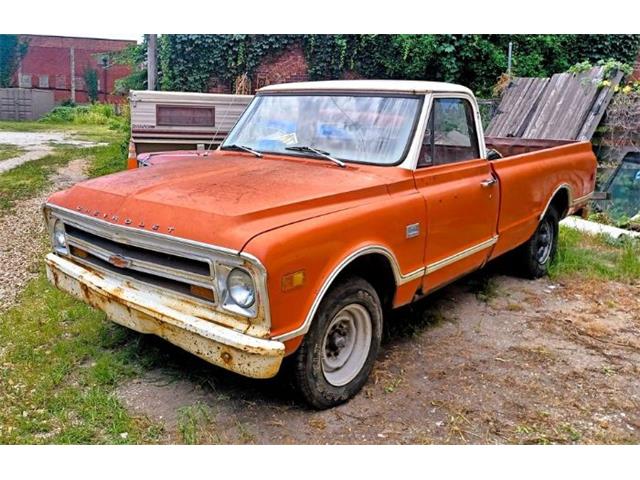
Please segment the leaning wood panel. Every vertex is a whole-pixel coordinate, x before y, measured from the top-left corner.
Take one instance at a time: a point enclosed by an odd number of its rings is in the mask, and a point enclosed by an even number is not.
[[[502,99],[498,107],[497,112],[487,129],[487,134],[491,136],[502,137],[515,136],[519,136],[526,126],[527,119],[537,102],[539,97],[543,91],[548,79],[534,78],[516,78],[511,83],[504,94]]]
[[[599,124],[613,96],[615,89],[620,83],[623,77],[623,73],[619,71],[615,75],[611,80],[611,86],[602,88],[598,94],[595,101],[587,115],[587,116],[576,138],[580,140],[590,140]]]

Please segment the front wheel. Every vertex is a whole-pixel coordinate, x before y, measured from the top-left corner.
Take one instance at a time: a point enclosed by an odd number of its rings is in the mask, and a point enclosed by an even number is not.
[[[558,214],[553,207],[550,207],[540,222],[536,230],[530,239],[515,251],[519,266],[520,273],[524,276],[532,279],[539,278],[547,274],[549,266],[555,257],[558,242],[559,224]]]
[[[344,402],[356,395],[365,383],[371,371],[380,346],[383,317],[380,300],[375,290],[369,283],[358,277],[352,277],[335,285],[323,300],[313,321],[312,326],[294,357],[294,384],[305,400],[312,406],[319,409],[329,408]]]

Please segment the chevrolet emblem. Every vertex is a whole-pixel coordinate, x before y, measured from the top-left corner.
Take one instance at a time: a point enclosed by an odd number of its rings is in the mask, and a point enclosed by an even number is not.
[[[127,268],[130,264],[130,260],[120,255],[113,255],[108,258],[109,263],[118,268]]]

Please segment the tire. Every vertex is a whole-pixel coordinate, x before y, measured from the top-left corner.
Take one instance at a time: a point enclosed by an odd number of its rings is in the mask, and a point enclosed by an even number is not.
[[[351,277],[333,286],[323,299],[313,321],[310,329],[292,360],[293,380],[294,387],[309,405],[317,409],[326,409],[343,403],[355,396],[365,384],[374,364],[380,345],[383,323],[383,314],[380,300],[375,290],[368,282],[358,277]]]
[[[518,273],[527,278],[534,279],[544,276],[548,273],[549,266],[554,259],[557,251],[558,236],[559,228],[559,215],[553,207],[550,207],[530,239],[516,250],[516,260],[518,269]]]

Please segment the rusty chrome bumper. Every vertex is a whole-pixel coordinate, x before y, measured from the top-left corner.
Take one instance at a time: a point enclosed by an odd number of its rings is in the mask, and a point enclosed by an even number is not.
[[[110,320],[139,332],[154,334],[187,351],[211,363],[240,374],[255,378],[271,378],[278,372],[285,352],[284,344],[277,341],[256,338],[176,310],[165,305],[156,293],[143,291],[117,278],[111,278],[83,267],[50,252],[45,259],[47,276],[56,287],[105,312]]]

